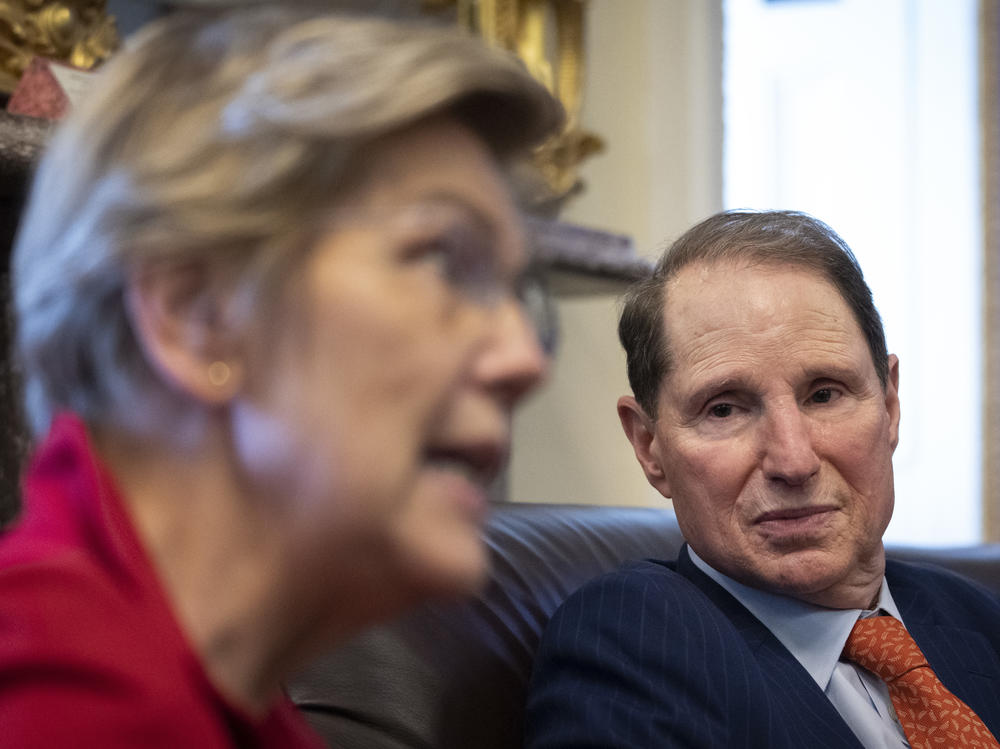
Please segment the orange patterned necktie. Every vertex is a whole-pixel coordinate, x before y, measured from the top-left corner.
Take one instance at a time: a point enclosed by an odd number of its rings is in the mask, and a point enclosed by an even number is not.
[[[843,652],[845,658],[874,673],[886,682],[895,711],[912,749],[966,747],[988,747],[997,749],[1000,745],[973,710],[948,690],[933,672],[916,643],[899,621],[891,616],[879,616],[856,621]]]

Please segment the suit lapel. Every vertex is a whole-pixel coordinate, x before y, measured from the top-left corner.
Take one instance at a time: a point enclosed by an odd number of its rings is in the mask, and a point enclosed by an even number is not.
[[[696,585],[729,620],[750,648],[766,678],[770,679],[769,690],[790,734],[800,736],[802,746],[856,747],[861,749],[861,743],[810,675],[772,633],[727,591],[704,573],[691,561],[686,544],[681,550],[677,563],[677,571]]]
[[[997,655],[994,647],[980,631],[951,621],[954,612],[942,610],[942,599],[927,592],[920,583],[920,571],[891,561],[886,571],[891,592],[906,626],[937,676],[948,689],[965,702],[991,727],[1000,726],[1000,681],[997,677]]]

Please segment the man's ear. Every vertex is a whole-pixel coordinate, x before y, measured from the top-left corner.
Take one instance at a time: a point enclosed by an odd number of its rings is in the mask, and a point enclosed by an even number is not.
[[[889,426],[891,446],[894,451],[898,443],[899,425],[901,416],[900,411],[900,404],[898,394],[899,372],[899,359],[894,353],[888,356],[888,376],[885,391],[885,400],[890,422]]]
[[[242,366],[236,355],[232,322],[226,305],[227,297],[211,280],[204,266],[191,264],[181,267],[162,267],[144,268],[131,273],[126,280],[125,291],[126,308],[136,337],[152,369],[172,388],[208,405],[220,405],[232,398],[242,385]]]
[[[617,410],[622,426],[649,483],[665,497],[670,498],[672,493],[660,459],[660,442],[655,430],[655,423],[632,396],[623,396],[618,399]]]

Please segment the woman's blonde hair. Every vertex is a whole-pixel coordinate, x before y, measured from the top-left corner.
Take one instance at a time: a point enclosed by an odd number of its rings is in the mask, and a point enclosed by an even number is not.
[[[70,408],[90,423],[126,419],[129,410],[150,408],[165,387],[152,373],[129,324],[123,287],[130,270],[151,263],[201,263],[237,280],[258,313],[331,210],[331,203],[344,188],[349,165],[361,159],[367,142],[442,111],[468,123],[502,161],[535,145],[561,126],[563,113],[557,102],[510,57],[450,28],[271,7],[221,13],[176,14],[139,33],[100,73],[93,89],[59,128],[40,163],[11,261],[18,327],[17,350],[29,426],[36,435],[46,429],[54,412]]]

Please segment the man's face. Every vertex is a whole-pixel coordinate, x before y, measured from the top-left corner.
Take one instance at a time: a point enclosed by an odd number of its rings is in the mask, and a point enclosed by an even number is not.
[[[890,355],[888,386],[881,387],[866,341],[852,313],[833,286],[815,273],[792,266],[719,263],[686,266],[666,287],[665,331],[674,366],[659,392],[657,420],[651,421],[629,396],[619,400],[619,415],[649,480],[665,496],[672,498],[680,526],[691,547],[712,567],[745,584],[835,608],[865,607],[877,593],[884,570],[882,535],[892,514],[894,495],[891,459],[898,439],[898,360]]]

